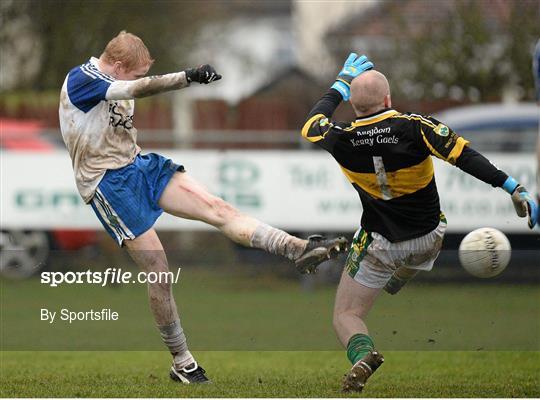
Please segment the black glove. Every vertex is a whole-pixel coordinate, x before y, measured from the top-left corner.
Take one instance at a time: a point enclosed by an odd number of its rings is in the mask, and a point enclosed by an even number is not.
[[[193,82],[197,82],[207,84],[214,81],[218,80],[222,78],[222,76],[218,74],[212,66],[207,64],[203,64],[197,68],[192,68],[185,70],[186,78],[189,83]]]

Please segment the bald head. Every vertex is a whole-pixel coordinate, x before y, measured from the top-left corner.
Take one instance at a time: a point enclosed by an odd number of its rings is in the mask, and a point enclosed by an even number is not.
[[[354,78],[351,83],[351,94],[350,101],[355,111],[358,116],[370,114],[391,106],[390,95],[390,89],[389,84],[385,76],[381,73],[375,70],[369,70]]]

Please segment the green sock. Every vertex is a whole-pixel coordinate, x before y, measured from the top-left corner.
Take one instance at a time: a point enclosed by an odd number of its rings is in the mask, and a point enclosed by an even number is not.
[[[370,336],[365,334],[360,333],[352,336],[349,341],[347,347],[347,356],[351,363],[354,364],[360,360],[372,350],[374,349],[374,345],[373,341]]]

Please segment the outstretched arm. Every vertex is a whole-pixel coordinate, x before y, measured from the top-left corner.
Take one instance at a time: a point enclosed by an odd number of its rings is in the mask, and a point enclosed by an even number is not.
[[[538,220],[538,208],[531,195],[516,180],[500,170],[482,155],[468,146],[468,141],[458,135],[445,125],[436,119],[419,115],[414,115],[414,119],[418,120],[421,140],[422,145],[432,154],[456,166],[465,172],[495,187],[501,187],[511,195],[517,215],[521,217],[528,217],[528,224],[531,229],[535,226]]]
[[[106,100],[122,100],[147,97],[153,95],[164,92],[181,89],[189,86],[191,82],[208,83],[221,79],[221,75],[219,75],[211,65],[203,65],[202,66],[175,73],[147,77],[131,81],[115,81],[111,83],[107,91],[106,96]]]
[[[455,166],[478,179],[495,187],[502,187],[508,178],[508,175],[494,166],[490,161],[481,154],[466,145],[462,151],[461,155],[456,159]]]
[[[473,176],[495,187],[501,187],[511,195],[517,215],[521,217],[528,217],[528,224],[531,229],[535,226],[538,221],[538,208],[532,197],[524,187],[519,184],[516,180],[497,168],[487,159],[479,153],[469,147],[465,147],[461,155],[456,161],[456,166]]]
[[[469,142],[460,137],[443,124],[439,123],[434,129],[426,128],[424,136],[426,143],[431,145],[431,150],[438,156],[453,164],[467,173],[493,186],[502,188],[510,194],[518,217],[528,217],[528,224],[531,229],[535,226],[538,220],[538,208],[532,197],[523,186],[519,184],[516,180],[500,170],[481,154],[467,146]],[[438,122],[431,117],[430,122]]]
[[[147,77],[131,81],[116,81],[112,82],[106,94],[106,100],[123,100],[147,97],[153,95],[164,92],[183,88],[189,86],[185,73],[186,72],[181,72]]]
[[[143,78],[131,81],[119,81],[96,70],[89,70],[84,66],[76,67],[68,74],[66,88],[70,100],[80,111],[88,112],[103,100],[127,100],[144,97],[167,91],[184,88],[192,82],[208,83],[221,79],[221,75],[217,74],[213,67],[209,65],[203,65],[199,67],[180,72]]]

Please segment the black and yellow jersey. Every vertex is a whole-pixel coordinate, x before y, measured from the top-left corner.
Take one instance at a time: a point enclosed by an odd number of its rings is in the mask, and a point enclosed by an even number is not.
[[[337,123],[329,119],[340,100],[331,92],[321,99],[320,106],[316,106],[302,129],[302,136],[328,151],[338,162],[343,173],[359,194],[364,209],[361,224],[366,231],[379,233],[392,242],[402,241],[421,236],[435,229],[439,222],[441,214],[431,155],[454,164],[461,157],[469,142],[455,133],[447,126],[431,117],[410,113],[402,113],[392,109],[385,109],[375,114],[360,118],[351,123]],[[484,159],[480,163],[478,156],[483,157],[474,151],[466,156],[466,168],[474,164],[473,170],[486,169],[486,162],[494,170],[472,174],[496,186],[502,185],[507,176]]]

